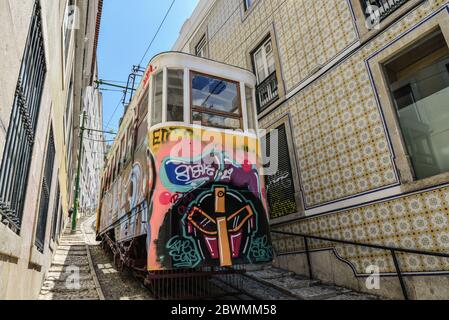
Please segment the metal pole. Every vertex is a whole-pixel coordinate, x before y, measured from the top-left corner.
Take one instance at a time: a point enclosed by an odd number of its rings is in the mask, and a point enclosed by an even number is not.
[[[305,248],[306,252],[306,256],[308,265],[309,277],[312,281],[313,278],[313,275],[311,263],[310,253],[309,248],[308,241],[307,237],[303,237],[304,241]]]
[[[77,216],[79,204],[79,199],[80,180],[81,162],[82,158],[83,140],[85,127],[85,123],[87,116],[86,112],[84,110],[83,115],[82,124],[80,127],[80,140],[79,144],[78,163],[77,168],[76,185],[75,190],[74,207],[74,211],[72,217],[72,233],[76,232],[77,222]]]
[[[394,264],[399,280],[400,284],[403,294],[405,300],[409,300],[408,294],[407,291],[403,277],[401,271],[398,260],[396,254],[394,250],[389,251],[391,252],[393,259]]]

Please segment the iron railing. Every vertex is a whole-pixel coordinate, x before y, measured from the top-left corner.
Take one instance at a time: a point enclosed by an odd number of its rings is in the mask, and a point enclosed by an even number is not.
[[[42,182],[42,186],[39,209],[39,213],[36,234],[36,238],[35,243],[39,251],[43,252],[44,249],[45,237],[49,207],[50,194],[53,176],[54,163],[55,157],[55,151],[54,140],[52,131],[50,131],[50,135],[48,143],[46,159],[44,172],[44,176]]]
[[[278,88],[278,84],[276,72],[273,72],[263,81],[257,86],[256,91],[257,98],[258,112],[259,113],[263,111],[279,97]]]
[[[24,203],[24,199],[27,187],[29,171],[32,155],[37,122],[46,72],[46,65],[42,29],[40,2],[36,0],[24,52],[12,108],[0,171],[0,220],[15,232],[20,233]]]
[[[396,253],[404,253],[417,255],[421,255],[444,258],[449,258],[449,254],[434,252],[400,248],[379,245],[373,244],[369,244],[325,237],[307,235],[305,234],[296,233],[280,231],[272,231],[272,233],[291,237],[299,237],[303,238],[304,242],[305,253],[306,255],[309,273],[309,278],[313,280],[313,271],[310,256],[310,250],[308,242],[309,239],[343,244],[355,246],[359,246],[374,249],[389,251],[392,257],[396,272],[394,275],[398,277],[402,292],[405,300],[409,300],[409,296],[407,290],[404,280],[404,276],[401,270],[398,258]],[[277,254],[277,256],[284,256],[297,254],[299,253],[287,253],[283,254]]]
[[[364,11],[366,17],[379,22],[383,20],[392,13],[408,1],[409,0],[361,0],[362,7]]]

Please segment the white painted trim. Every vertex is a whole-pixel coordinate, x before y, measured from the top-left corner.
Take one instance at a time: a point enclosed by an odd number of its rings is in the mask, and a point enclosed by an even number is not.
[[[149,82],[149,91],[148,108],[148,112],[147,116],[148,120],[148,129],[151,125],[152,117],[153,113],[153,109],[152,111],[154,105],[153,100],[153,92],[154,80],[155,76],[153,73],[150,77]]]
[[[162,107],[162,122],[165,123],[167,122],[167,115],[168,89],[168,69],[169,68],[165,67],[163,69],[163,88]]]
[[[308,217],[316,215],[340,210],[351,207],[363,205],[364,203],[368,203],[381,200],[390,197],[398,196],[404,193],[399,185],[397,186],[367,194],[362,195],[349,199],[340,201],[332,204],[326,205],[321,206],[313,209],[306,210],[304,214]]]
[[[246,90],[244,81],[239,83],[240,87],[240,91],[241,105],[243,124],[243,128],[244,132],[248,132],[248,117],[246,99]]]
[[[165,52],[156,56],[150,61],[150,65],[157,70],[161,68],[176,68],[180,69],[187,68],[193,71],[219,77],[236,82],[243,82],[252,87],[256,87],[256,78],[253,73],[245,69],[203,58],[179,52]]]
[[[258,134],[259,134],[260,127],[259,126],[259,121],[257,111],[257,101],[256,90],[255,88],[251,88],[252,92],[252,101],[253,107],[252,105],[254,121],[256,127],[255,129]]]
[[[190,71],[188,68],[184,68],[184,82],[183,86],[184,90],[184,110],[183,108],[184,114],[184,121],[185,123],[189,123],[191,122],[190,109],[191,108],[190,103]]]

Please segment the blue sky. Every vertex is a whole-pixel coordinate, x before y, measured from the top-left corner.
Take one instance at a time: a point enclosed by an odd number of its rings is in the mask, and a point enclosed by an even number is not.
[[[98,51],[99,78],[104,80],[127,81],[133,65],[137,65],[140,61],[171,4],[171,0],[106,0],[104,4]],[[146,57],[142,65],[146,67],[150,59],[159,52],[170,50],[178,37],[181,28],[186,19],[190,17],[199,0],[177,0]],[[117,130],[119,120],[123,113],[123,105],[119,106],[115,115],[113,114],[123,93],[103,90],[103,124],[106,130]],[[105,125],[110,121],[109,128]]]

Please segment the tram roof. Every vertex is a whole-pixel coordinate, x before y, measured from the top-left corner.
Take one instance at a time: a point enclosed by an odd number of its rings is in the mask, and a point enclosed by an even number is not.
[[[159,66],[173,68],[181,67],[200,72],[240,82],[244,82],[253,87],[256,83],[256,76],[250,71],[240,67],[217,61],[206,58],[196,56],[188,53],[176,51],[166,51],[158,54],[151,59],[147,69],[147,73],[150,67]]]
[[[160,68],[187,68],[191,70],[210,75],[219,77],[238,82],[243,82],[255,88],[256,83],[256,78],[254,74],[246,69],[206,58],[199,57],[188,53],[177,51],[168,51],[157,54],[150,60],[143,77],[134,95],[123,116],[122,121],[119,127],[118,134],[107,155],[107,160],[109,160],[120,146],[120,138],[126,128],[125,126],[129,117],[133,116],[134,111],[147,89],[150,75],[158,71],[155,67]]]

